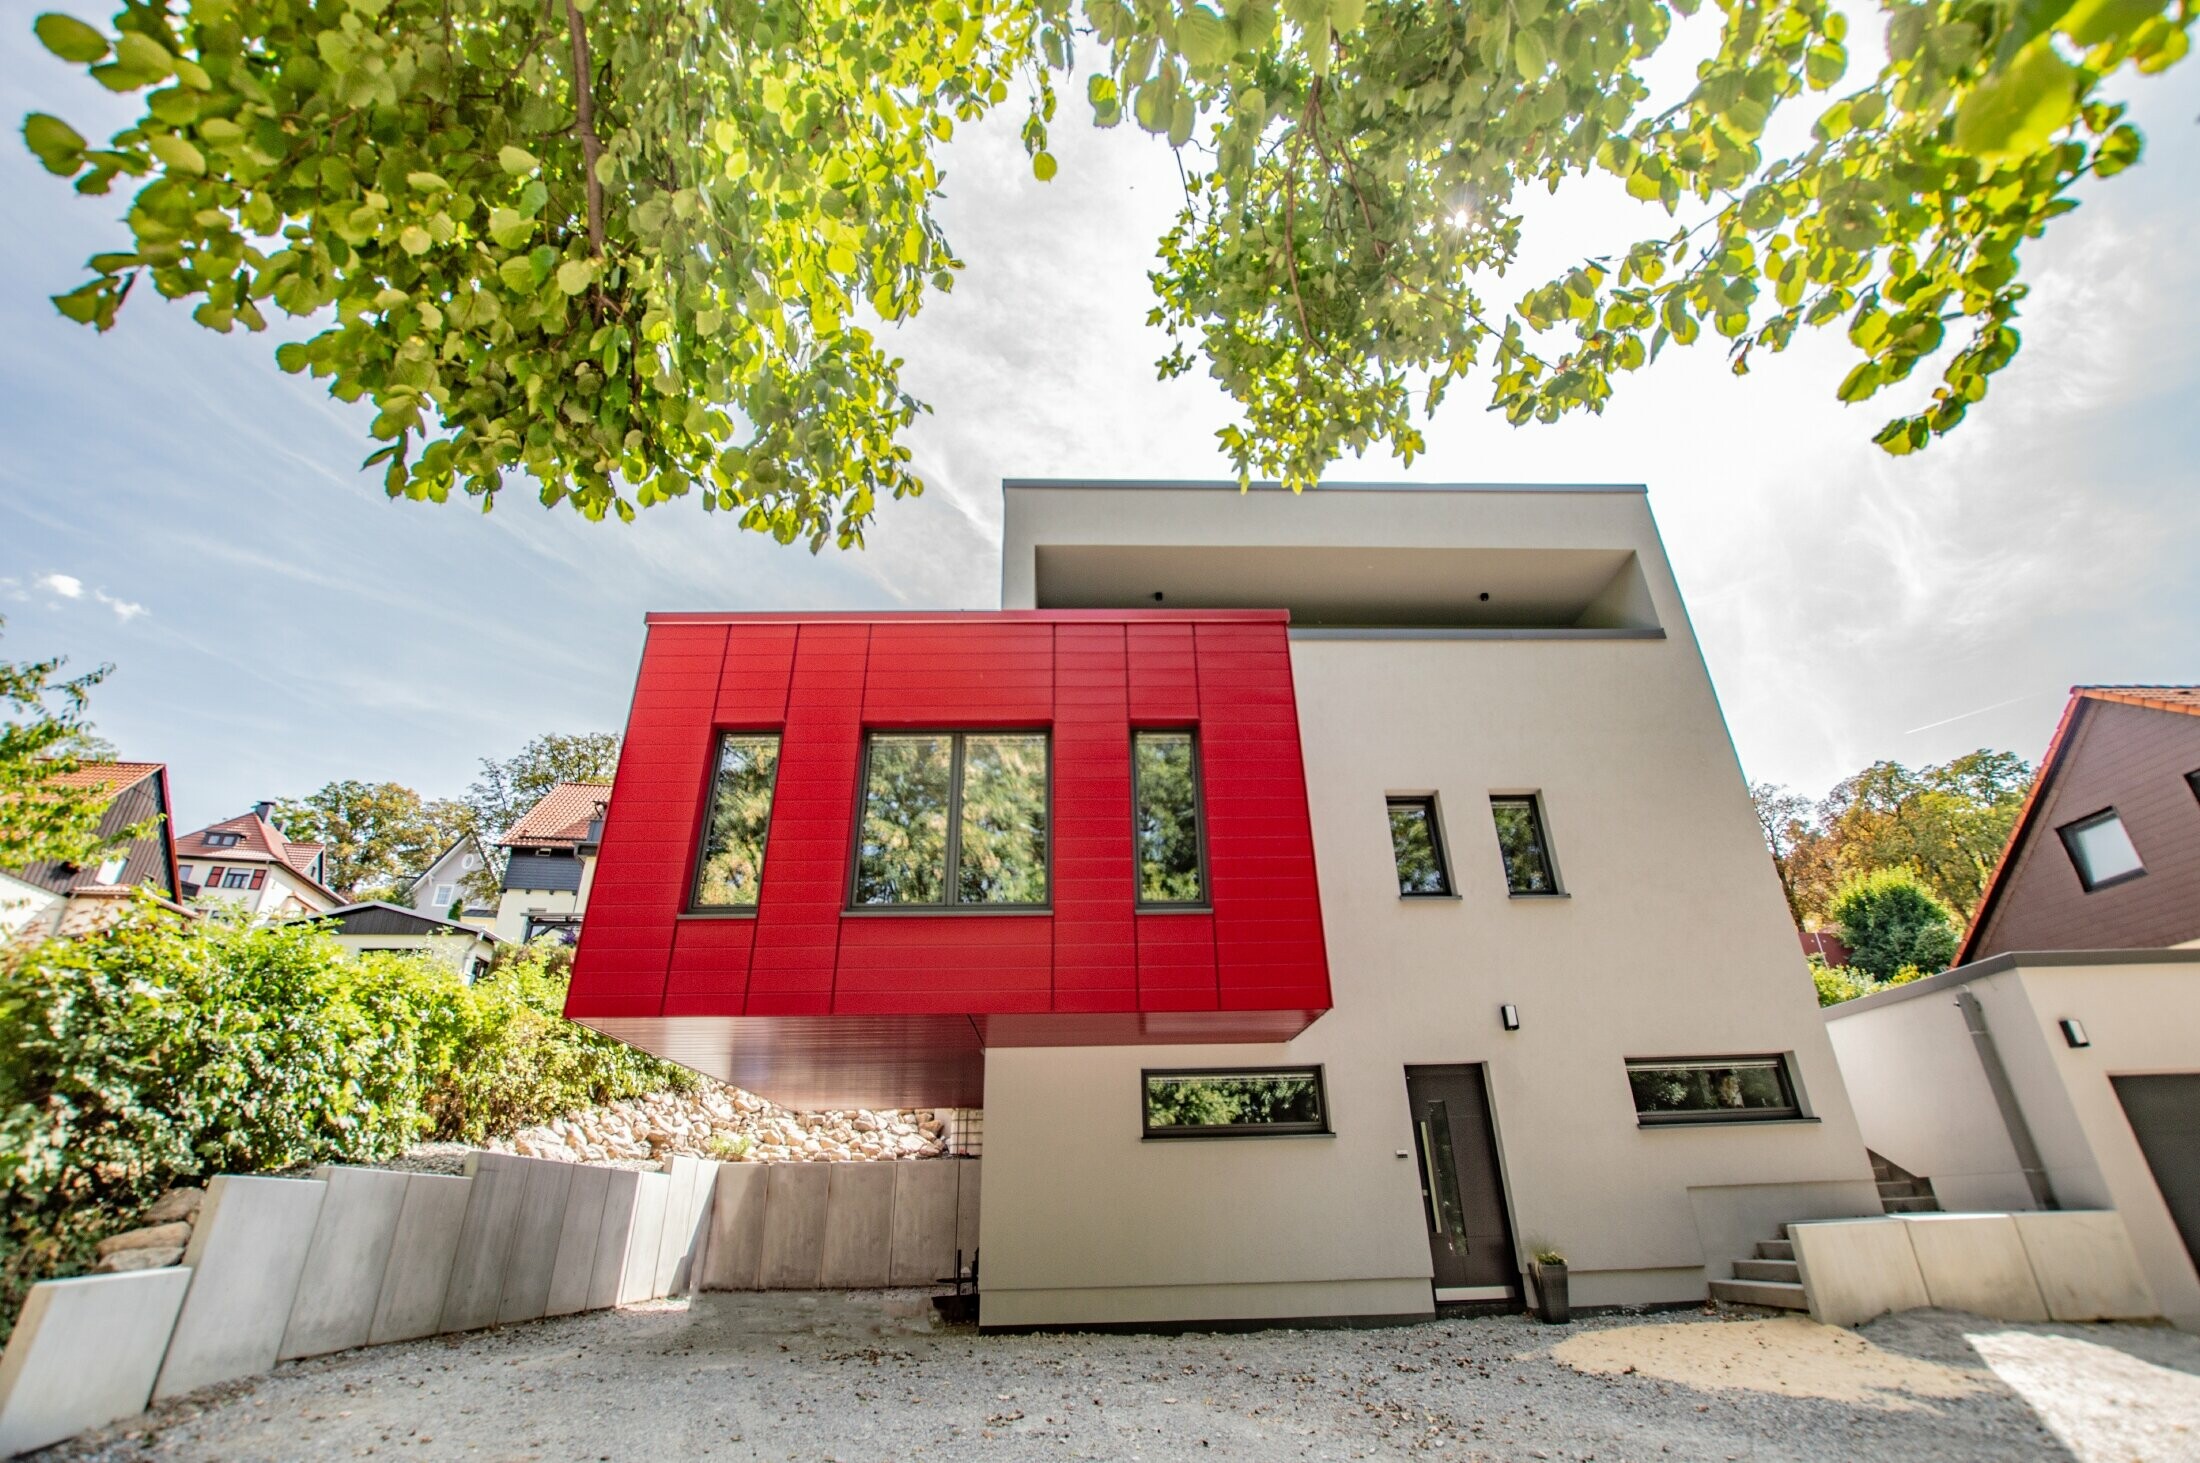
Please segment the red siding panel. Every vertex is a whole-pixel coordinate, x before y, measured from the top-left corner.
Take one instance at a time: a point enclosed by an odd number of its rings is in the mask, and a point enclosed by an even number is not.
[[[1285,620],[1281,613],[1023,612],[997,615],[653,617],[582,937],[568,1013],[645,1047],[784,1099],[967,1104],[987,1040],[1013,1044],[1282,1040],[1305,1028],[1330,1002]],[[845,911],[863,737],[869,729],[922,726],[947,729],[1044,728],[1052,735],[1051,908],[1043,914],[850,914]],[[784,729],[760,903],[756,918],[683,918],[717,728]],[[1212,913],[1138,913],[1130,756],[1134,729],[1191,726],[1200,732]]]

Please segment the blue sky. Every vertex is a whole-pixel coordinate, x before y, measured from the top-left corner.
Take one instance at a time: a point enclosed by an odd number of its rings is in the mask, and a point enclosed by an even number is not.
[[[882,507],[866,553],[813,557],[759,540],[686,503],[649,510],[630,528],[542,510],[519,488],[494,513],[391,502],[360,472],[365,415],[274,369],[273,346],[297,332],[218,337],[144,290],[105,338],[58,318],[45,296],[74,285],[84,256],[119,245],[121,198],[80,200],[11,141],[0,145],[0,441],[0,655],[116,666],[94,701],[97,726],[130,757],[169,762],[185,828],[343,776],[401,780],[433,796],[462,792],[481,756],[504,756],[539,731],[614,728],[622,720],[648,609],[986,607],[997,603],[1002,477],[1223,477],[1212,434],[1230,415],[1205,381],[1156,382],[1145,273],[1177,192],[1167,149],[1131,131],[1095,133],[1070,103],[1057,130],[1058,178],[1037,185],[1014,142],[1014,117],[963,135],[948,153],[945,222],[969,272],[896,340],[909,387],[935,407],[912,435],[926,496]],[[2149,154],[2023,256],[2033,285],[2022,355],[1958,435],[1911,459],[1886,459],[1867,439],[1902,400],[1843,409],[1832,394],[1848,363],[1835,339],[1807,343],[1736,381],[1714,349],[1669,356],[1598,417],[1515,431],[1483,413],[1474,390],[1454,392],[1411,471],[1374,458],[1338,468],[1349,479],[1646,482],[1747,772],[1811,791],[1879,756],[1929,762],[1984,744],[2037,756],[2073,682],[2200,680],[2200,300],[2189,242],[2200,233],[2200,62],[2130,89]],[[1601,180],[1535,204],[1521,280],[1659,227]],[[13,15],[0,36],[8,108],[54,110],[88,134],[116,124],[114,102],[41,52]]]

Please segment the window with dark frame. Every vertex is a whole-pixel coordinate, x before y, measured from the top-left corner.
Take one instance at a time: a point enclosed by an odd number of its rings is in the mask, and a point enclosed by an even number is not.
[[[1048,735],[1040,731],[875,733],[866,738],[862,805],[859,810],[851,901],[853,907],[961,909],[1045,908],[1049,897],[1050,811],[1050,752]]]
[[[2061,826],[2057,831],[2086,891],[2092,892],[2142,876],[2147,871],[2116,809],[2110,808]]]
[[[1295,1068],[1236,1068],[1193,1070],[1147,1070],[1142,1073],[1142,1128],[1146,1138],[1292,1136],[1330,1132],[1321,1067]]]
[[[781,739],[777,733],[728,731],[720,733],[690,906],[696,910],[753,911],[758,903]]]
[[[2195,796],[2196,800],[2200,800],[2200,768],[2186,774],[2186,779],[2188,786]]]
[[[1629,1059],[1626,1070],[1639,1125],[1662,1125],[1799,1119],[1801,1113],[1784,1057],[1768,1055],[1739,1057]]]
[[[1559,891],[1537,795],[1492,795],[1491,806],[1510,894],[1517,895],[1556,895]]]
[[[1396,797],[1388,799],[1388,812],[1400,897],[1448,897],[1453,891],[1433,797]]]
[[[1196,739],[1191,730],[1138,730],[1133,733],[1134,829],[1138,863],[1137,904],[1147,907],[1203,907],[1207,902],[1201,820],[1202,801]]]

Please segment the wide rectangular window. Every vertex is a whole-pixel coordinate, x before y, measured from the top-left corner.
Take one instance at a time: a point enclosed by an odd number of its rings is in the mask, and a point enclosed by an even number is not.
[[[2118,813],[2112,808],[2066,825],[2058,830],[2083,885],[2088,892],[2143,875],[2146,870]]]
[[[1559,892],[1537,797],[1531,796],[1492,796],[1491,804],[1509,891],[1513,895],[1551,895]]]
[[[1639,1122],[1646,1125],[1781,1119],[1801,1116],[1783,1058],[1775,1056],[1707,1058],[1675,1058],[1627,1061],[1627,1074]]]
[[[1320,1067],[1260,1069],[1150,1070],[1143,1072],[1144,1135],[1150,1138],[1177,1137],[1275,1136],[1329,1132]]]
[[[1389,799],[1388,812],[1400,896],[1445,896],[1453,893],[1433,799],[1424,797]]]
[[[1041,732],[875,733],[867,741],[853,896],[855,905],[975,908],[1044,907],[1049,891],[1049,744]]]
[[[1134,807],[1138,866],[1137,902],[1143,905],[1204,905],[1207,899],[1201,846],[1199,773],[1195,739],[1191,731],[1137,731],[1133,738]]]
[[[758,903],[781,738],[774,734],[727,732],[720,734],[693,894],[694,909],[753,910]]]

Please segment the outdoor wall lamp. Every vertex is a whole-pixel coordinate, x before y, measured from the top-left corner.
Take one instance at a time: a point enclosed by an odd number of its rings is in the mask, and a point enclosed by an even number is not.
[[[2058,1023],[2068,1046],[2074,1049],[2090,1047],[2090,1041],[2082,1022],[2075,1018],[2063,1018]]]
[[[1507,1031],[1516,1031],[1520,1029],[1520,1020],[1517,1008],[1513,1003],[1501,1004],[1500,1011],[1503,1029]]]

